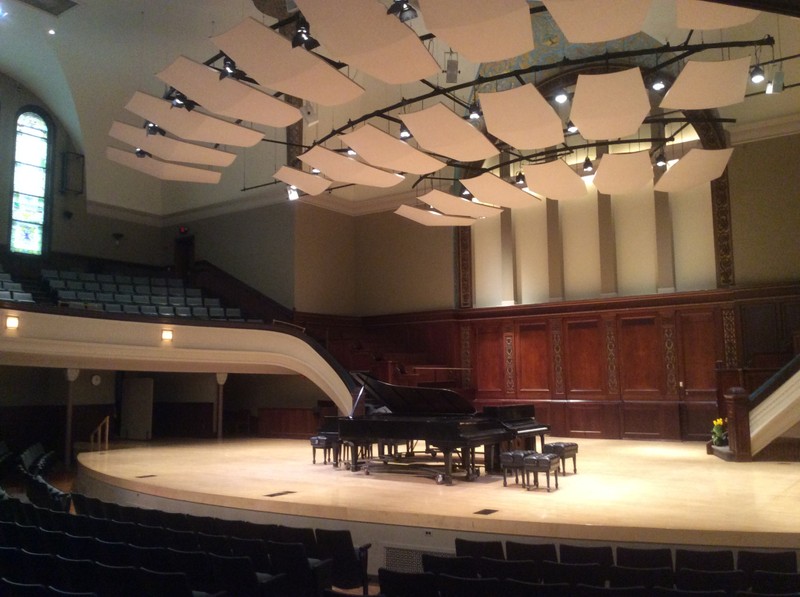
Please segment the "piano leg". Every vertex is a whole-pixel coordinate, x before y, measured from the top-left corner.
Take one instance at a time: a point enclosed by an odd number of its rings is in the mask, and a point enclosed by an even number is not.
[[[443,453],[445,464],[444,468],[445,472],[436,475],[435,480],[437,484],[441,484],[452,485],[452,481],[453,459],[452,460],[453,450],[443,450]]]

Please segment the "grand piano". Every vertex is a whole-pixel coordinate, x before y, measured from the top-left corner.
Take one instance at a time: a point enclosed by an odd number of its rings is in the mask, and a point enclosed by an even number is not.
[[[480,476],[475,461],[475,449],[484,445],[484,454],[494,454],[500,444],[527,435],[543,437],[549,427],[537,422],[533,415],[533,406],[496,407],[478,416],[471,402],[455,391],[447,389],[396,385],[387,383],[361,373],[356,377],[363,384],[352,412],[356,412],[361,401],[372,402],[372,408],[363,416],[340,417],[338,421],[339,440],[351,446],[349,468],[355,472],[363,467],[359,459],[359,447],[377,443],[379,447],[379,458],[366,460],[363,464],[365,471],[403,472],[431,476],[438,484],[452,484],[454,469],[464,470],[466,480],[471,481]],[[392,450],[384,451],[383,447],[405,443],[410,447],[417,441],[424,441],[427,447],[419,456],[410,448],[405,454]],[[443,460],[434,459],[440,453]]]

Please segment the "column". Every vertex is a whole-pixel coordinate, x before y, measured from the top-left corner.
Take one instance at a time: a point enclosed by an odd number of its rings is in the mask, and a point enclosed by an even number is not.
[[[217,434],[217,439],[221,440],[223,437],[223,414],[224,392],[224,384],[226,383],[228,375],[227,373],[216,373],[217,391],[217,398],[215,408],[216,412],[215,423]]]
[[[64,371],[68,382],[67,391],[66,419],[65,428],[65,435],[64,454],[63,461],[67,470],[70,470],[72,465],[71,459],[72,455],[72,439],[73,417],[73,393],[74,383],[78,378],[80,373],[80,369],[69,368]]]

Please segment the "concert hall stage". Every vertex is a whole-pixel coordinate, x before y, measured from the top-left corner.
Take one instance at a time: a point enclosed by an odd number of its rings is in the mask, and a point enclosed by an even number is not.
[[[322,464],[322,451],[317,451],[317,465],[312,464],[312,450],[308,441],[275,439],[239,439],[220,441],[153,442],[104,452],[81,453],[73,491],[124,504],[197,514],[319,528],[350,528],[357,543],[371,542],[370,572],[406,553],[453,552],[453,538],[490,538],[587,544],[593,543],[800,549],[800,462],[729,463],[707,454],[703,443],[576,439],[581,449],[577,458],[578,472],[559,477],[559,490],[547,493],[542,474],[538,491],[527,491],[510,480],[509,487],[503,487],[502,475],[483,475],[471,483],[456,474],[453,486],[438,485],[429,478],[406,475],[356,473]]]

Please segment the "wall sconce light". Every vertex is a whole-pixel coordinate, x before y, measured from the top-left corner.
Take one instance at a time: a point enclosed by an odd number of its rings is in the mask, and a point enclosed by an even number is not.
[[[162,341],[169,342],[173,341],[173,330],[171,329],[162,329],[161,333],[161,337]]]
[[[7,316],[5,324],[6,329],[13,330],[18,329],[19,325],[19,316]]]

